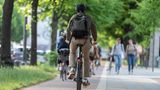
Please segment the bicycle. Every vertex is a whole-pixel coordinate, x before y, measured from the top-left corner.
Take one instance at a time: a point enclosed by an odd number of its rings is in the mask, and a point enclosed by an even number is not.
[[[66,79],[67,75],[68,63],[68,61],[69,49],[67,48],[63,48],[59,50],[58,64],[59,66],[60,75],[60,79],[64,80],[63,81],[68,79]]]
[[[62,79],[62,81],[67,80],[67,67],[64,63],[64,61],[61,65],[61,66],[58,67],[62,69],[58,70],[60,71],[60,79]]]
[[[77,90],[81,90],[82,80],[82,62],[83,64],[82,59],[82,49],[83,45],[81,44],[76,45],[78,46],[78,54],[77,61],[76,74],[76,80],[75,80],[77,84]]]

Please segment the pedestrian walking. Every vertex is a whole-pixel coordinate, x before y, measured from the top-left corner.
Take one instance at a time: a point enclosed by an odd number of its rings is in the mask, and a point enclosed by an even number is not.
[[[117,38],[116,44],[112,47],[112,51],[111,56],[112,54],[115,61],[115,70],[116,74],[119,74],[121,66],[122,56],[122,54],[123,56],[125,52],[124,47],[125,46],[121,43],[121,39],[119,38]]]
[[[128,42],[128,44],[126,48],[127,60],[128,58],[127,62],[128,60],[128,70],[129,74],[133,74],[133,71],[135,63],[137,52],[136,47],[133,43],[132,39],[131,38]]]

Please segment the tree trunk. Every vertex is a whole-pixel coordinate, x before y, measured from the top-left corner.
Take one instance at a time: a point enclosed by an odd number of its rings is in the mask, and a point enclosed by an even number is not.
[[[5,0],[3,8],[3,12],[2,23],[2,40],[1,51],[2,49],[1,58],[1,62],[3,66],[13,66],[13,63],[11,59],[11,27],[12,15],[14,4],[14,0]]]
[[[58,15],[56,12],[53,12],[52,21],[51,28],[52,26],[51,39],[51,51],[54,51],[56,48],[56,44],[57,36],[58,22],[58,18],[59,20]]]
[[[33,0],[32,5],[32,15],[31,28],[31,36],[32,34],[31,38],[32,36],[31,45],[31,65],[37,65],[37,12],[38,4],[38,0]]]

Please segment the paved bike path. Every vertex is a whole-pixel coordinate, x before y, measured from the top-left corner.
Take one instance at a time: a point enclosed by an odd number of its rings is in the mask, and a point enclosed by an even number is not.
[[[45,82],[41,83],[40,84],[29,87],[22,89],[23,90],[76,90],[76,84],[75,82],[70,80],[64,81],[62,81],[59,77],[58,75],[55,79]],[[102,67],[99,67],[96,71],[95,69],[96,74],[97,75],[95,75],[90,78],[89,79],[89,80],[91,84],[91,85],[87,87],[83,87],[82,90],[96,90],[98,85],[99,85],[99,82],[101,77],[100,77],[103,71],[104,67],[100,66]]]
[[[128,67],[122,67],[122,68],[119,75],[115,74],[114,70],[110,71],[112,72],[110,74],[107,70],[106,72],[107,67],[107,63],[105,66],[106,67],[101,67],[97,70],[96,71],[96,75],[91,78],[90,79],[91,84],[90,86],[86,88],[82,88],[82,90],[160,90],[160,82],[157,80],[160,80],[160,69],[155,69],[155,72],[152,72],[151,69],[145,70],[147,69],[141,68],[135,68],[134,73],[133,75],[128,75],[127,68]],[[76,90],[76,83],[72,81],[68,80],[63,82],[63,81],[59,79],[59,77],[56,78],[56,79],[45,82],[31,87],[25,88],[22,90]]]

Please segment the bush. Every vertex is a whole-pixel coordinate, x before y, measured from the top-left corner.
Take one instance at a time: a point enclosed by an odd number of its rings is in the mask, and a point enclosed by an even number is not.
[[[45,55],[45,56],[48,62],[51,66],[56,66],[57,64],[58,53],[56,51],[52,51],[48,53]]]

